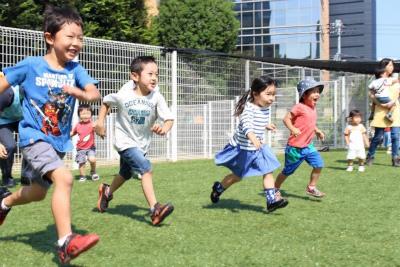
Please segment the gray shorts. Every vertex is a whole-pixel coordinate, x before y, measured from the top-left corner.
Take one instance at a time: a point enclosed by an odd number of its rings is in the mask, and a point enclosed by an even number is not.
[[[22,148],[23,162],[22,160],[21,183],[24,185],[29,185],[33,183],[36,183],[45,188],[48,189],[52,183],[50,179],[46,177],[47,173],[56,169],[64,166],[62,159],[65,155],[65,153],[61,153],[56,151],[49,143],[43,141],[39,141],[33,144]]]
[[[75,162],[79,164],[85,164],[87,160],[87,158],[91,157],[95,157],[96,152],[95,147],[94,147],[87,149],[77,150],[77,153],[75,158]]]

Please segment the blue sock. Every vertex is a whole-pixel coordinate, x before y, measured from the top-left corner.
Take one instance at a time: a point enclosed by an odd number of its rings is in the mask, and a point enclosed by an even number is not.
[[[264,189],[264,190],[266,198],[267,204],[271,204],[275,202],[275,188],[268,188]]]

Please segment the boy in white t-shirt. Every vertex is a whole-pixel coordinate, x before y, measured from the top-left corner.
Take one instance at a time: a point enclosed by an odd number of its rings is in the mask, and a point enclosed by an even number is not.
[[[365,151],[365,147],[369,147],[369,141],[366,132],[366,130],[363,124],[361,124],[362,118],[362,113],[358,110],[351,110],[348,118],[349,120],[349,125],[346,127],[344,132],[346,144],[347,144],[348,148],[347,158],[348,164],[346,171],[353,171],[353,161],[358,158],[359,162],[359,166],[358,171],[362,172],[366,171],[364,166],[366,157]]]
[[[106,134],[104,124],[104,120],[109,110],[113,107],[117,107],[117,114],[115,126],[115,136],[114,145],[120,155],[120,169],[119,174],[114,177],[111,185],[101,184],[99,188],[99,196],[97,207],[100,212],[104,212],[108,207],[108,203],[113,199],[113,193],[129,179],[130,179],[135,172],[140,174],[143,192],[150,208],[152,224],[157,226],[173,211],[174,207],[170,204],[163,205],[157,202],[154,191],[152,177],[152,167],[150,162],[146,157],[153,132],[159,135],[164,135],[172,128],[174,118],[164,98],[157,89],[156,91],[158,79],[158,68],[153,56],[141,56],[134,59],[130,65],[131,77],[132,81],[130,81],[123,86],[119,92],[105,96],[101,107],[96,125],[96,133],[103,138]],[[156,119],[160,119],[164,122],[162,126],[155,124]]]

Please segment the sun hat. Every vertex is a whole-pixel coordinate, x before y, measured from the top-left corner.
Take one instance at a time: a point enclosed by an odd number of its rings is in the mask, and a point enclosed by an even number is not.
[[[299,95],[299,99],[301,99],[304,93],[307,91],[316,87],[319,88],[319,92],[322,93],[324,86],[324,84],[320,82],[315,81],[312,77],[306,77],[305,79],[300,81],[297,85],[297,90]]]

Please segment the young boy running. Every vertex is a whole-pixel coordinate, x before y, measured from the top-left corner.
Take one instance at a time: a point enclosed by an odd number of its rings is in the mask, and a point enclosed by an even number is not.
[[[51,207],[58,235],[58,252],[61,263],[67,263],[81,253],[92,247],[98,242],[99,238],[96,234],[81,235],[72,233],[71,222],[71,209],[70,205],[73,180],[72,174],[64,165],[62,159],[67,151],[73,150],[70,138],[72,115],[76,98],[82,101],[95,101],[101,97],[96,87],[97,81],[90,77],[87,72],[80,64],[73,61],[83,47],[83,24],[79,15],[75,10],[68,8],[50,8],[45,12],[44,35],[48,53],[42,57],[28,57],[12,67],[4,69],[5,78],[0,78],[0,93],[4,92],[8,87],[19,85],[24,88],[23,109],[23,118],[20,122],[19,127],[20,146],[23,154],[22,171],[22,180],[25,184],[17,191],[11,194],[8,190],[0,190],[0,226],[13,206],[44,200],[51,184],[54,184]]]
[[[154,58],[150,56],[141,56],[134,59],[130,65],[131,79],[133,80],[124,85],[118,93],[110,94],[104,97],[96,125],[96,133],[103,138],[105,134],[104,120],[108,111],[113,106],[117,108],[117,115],[115,127],[115,146],[120,156],[120,169],[119,174],[115,176],[111,184],[101,184],[99,188],[99,196],[97,207],[100,212],[106,211],[109,202],[113,197],[113,193],[129,179],[132,177],[133,172],[141,174],[141,182],[144,195],[150,208],[152,224],[157,226],[173,211],[174,207],[170,204],[163,205],[157,202],[153,187],[152,168],[150,161],[146,158],[146,154],[149,148],[152,134],[164,135],[172,128],[173,122],[173,117],[168,107],[164,98],[156,88],[158,80],[158,68]],[[163,126],[154,123],[159,117],[163,122]]]

